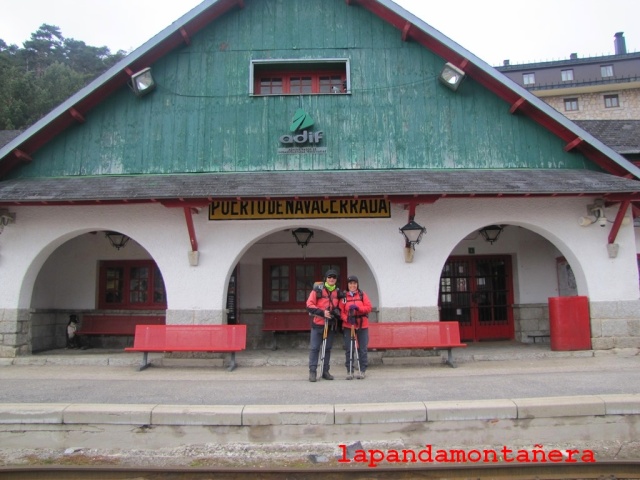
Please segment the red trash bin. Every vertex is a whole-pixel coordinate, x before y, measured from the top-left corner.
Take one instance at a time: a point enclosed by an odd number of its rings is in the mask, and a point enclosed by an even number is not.
[[[588,297],[584,296],[571,296],[567,297],[549,297],[550,338],[551,351],[591,350],[591,336]]]

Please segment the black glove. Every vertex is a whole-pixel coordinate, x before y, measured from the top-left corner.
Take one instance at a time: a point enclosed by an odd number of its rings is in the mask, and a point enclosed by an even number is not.
[[[349,316],[348,319],[347,318],[349,324],[355,326],[357,322],[355,317],[353,316]]]
[[[341,317],[341,313],[339,308],[334,308],[331,312],[332,319],[338,321],[340,321]]]

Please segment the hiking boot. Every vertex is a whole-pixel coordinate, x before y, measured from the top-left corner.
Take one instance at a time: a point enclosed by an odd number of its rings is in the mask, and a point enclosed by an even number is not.
[[[309,381],[312,382],[316,382],[317,378],[316,372],[310,372],[309,375]]]
[[[322,376],[323,379],[328,380],[332,380],[335,378],[328,372],[324,372]]]
[[[353,374],[349,373],[347,373],[346,380],[352,380],[354,378]]]
[[[358,379],[364,379],[365,377],[366,376],[364,371],[363,371],[359,373],[358,373],[356,377]]]

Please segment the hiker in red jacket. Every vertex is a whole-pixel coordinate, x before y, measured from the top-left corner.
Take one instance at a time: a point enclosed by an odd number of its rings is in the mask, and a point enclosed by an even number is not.
[[[345,365],[347,369],[347,381],[354,378],[354,371],[356,379],[364,379],[368,363],[367,351],[369,336],[368,325],[368,314],[372,311],[372,307],[368,295],[359,288],[359,281],[357,276],[352,275],[348,277],[347,281],[348,285],[348,290],[340,304],[346,360]],[[351,345],[351,331],[353,327],[357,341],[357,353],[359,361],[359,369],[356,360],[356,355]]]
[[[321,346],[324,353],[323,365],[321,365],[322,378],[326,380],[333,380],[334,378],[329,372],[331,351],[334,334],[340,320],[340,314],[339,299],[342,294],[337,286],[338,273],[334,270],[328,270],[325,275],[324,282],[321,286],[314,287],[311,292],[306,303],[307,309],[312,318],[312,326],[310,336],[309,371],[309,382],[315,382],[317,378],[317,369]]]

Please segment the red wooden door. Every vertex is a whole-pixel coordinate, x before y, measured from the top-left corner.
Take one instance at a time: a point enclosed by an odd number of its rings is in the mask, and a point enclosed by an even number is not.
[[[458,321],[460,325],[460,336],[463,341],[471,341],[512,339],[514,335],[513,316],[513,297],[511,263],[509,256],[476,256],[472,257],[450,257],[446,263],[441,274],[439,299],[440,321]]]

